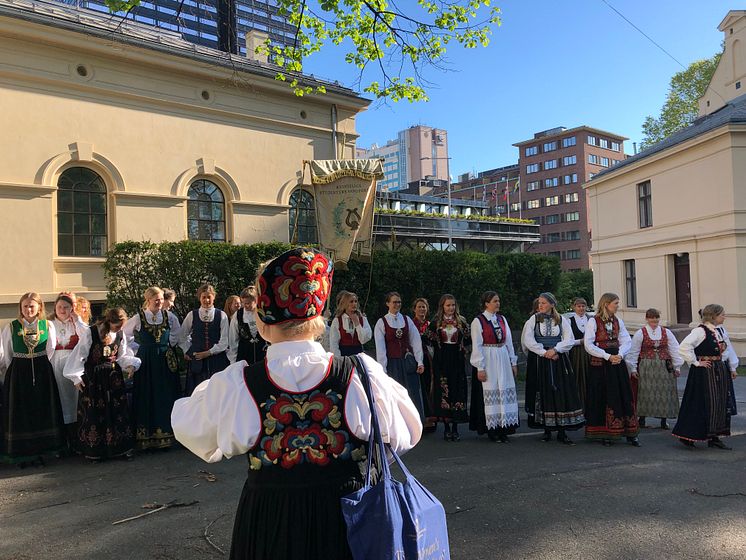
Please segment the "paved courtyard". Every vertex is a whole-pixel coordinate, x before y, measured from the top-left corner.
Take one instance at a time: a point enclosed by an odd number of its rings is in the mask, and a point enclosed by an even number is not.
[[[464,431],[461,443],[444,443],[441,433],[429,435],[405,458],[413,473],[441,499],[448,514],[452,556],[455,560],[504,558],[517,559],[746,559],[746,377],[736,381],[742,415],[733,418],[732,452],[707,449],[687,450],[666,432],[647,428],[641,436],[642,448],[619,444],[609,448],[582,441],[581,434],[575,434],[578,445],[571,447],[539,442],[539,434],[522,428],[511,445],[495,444]],[[244,457],[209,465],[181,449],[139,456],[134,462],[88,463],[78,458],[55,461],[43,468],[0,467],[0,560],[72,559],[162,559],[185,560],[223,557],[229,548],[233,516],[246,471]],[[153,503],[176,505],[133,520],[113,525],[117,521],[152,511]]]

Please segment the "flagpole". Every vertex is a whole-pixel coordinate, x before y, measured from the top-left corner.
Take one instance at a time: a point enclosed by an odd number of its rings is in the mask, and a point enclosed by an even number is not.
[[[520,185],[519,179],[517,182],[519,199],[519,218],[522,219],[522,201]]]
[[[507,181],[506,179],[505,190],[505,198],[507,210],[507,217],[510,218],[510,209],[509,190]]]

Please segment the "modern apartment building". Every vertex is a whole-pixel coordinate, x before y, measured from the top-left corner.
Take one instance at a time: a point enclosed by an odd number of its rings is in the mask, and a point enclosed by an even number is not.
[[[377,183],[379,190],[396,191],[406,189],[411,182],[429,179],[449,180],[448,140],[446,131],[422,125],[418,125],[399,132],[396,140],[390,140],[383,146],[374,145],[367,149],[357,148],[357,158],[383,158],[385,178]]]
[[[268,0],[144,0],[126,15],[122,12],[116,16],[180,34],[185,39],[190,42],[235,54],[246,54],[246,34],[253,30],[267,34],[276,45],[292,45],[295,39],[295,27],[289,24],[284,17],[280,16],[275,2]],[[55,0],[68,5],[107,14],[111,12],[102,0]]]
[[[625,137],[587,126],[581,126],[570,129],[560,127],[536,133],[532,139],[513,144],[519,149],[520,184],[518,191],[509,194],[507,204],[511,214],[535,220],[540,224],[541,242],[530,247],[527,251],[559,257],[563,270],[590,269],[589,253],[591,246],[591,235],[587,201],[582,185],[596,174],[615,165],[624,159],[624,145]],[[508,210],[498,205],[498,210]]]

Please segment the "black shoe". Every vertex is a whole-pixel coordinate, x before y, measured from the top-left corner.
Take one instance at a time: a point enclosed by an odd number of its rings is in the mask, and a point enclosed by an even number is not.
[[[662,417],[660,425],[660,429],[665,430],[669,430],[669,427],[666,419]]]
[[[444,425],[444,431],[443,438],[444,436],[444,441],[451,441],[452,439],[452,432],[450,424],[446,423]]]
[[[602,445],[606,447],[610,447],[612,444],[611,440],[605,439],[602,440]]]
[[[503,435],[499,436],[499,441],[502,443],[511,443],[511,441],[508,437],[507,435]]]
[[[558,437],[557,441],[565,445],[572,446],[576,445],[575,444],[570,438],[565,435],[562,437]]]
[[[451,432],[451,441],[455,442],[459,442],[460,440],[460,435],[455,425],[452,431]]]
[[[692,441],[680,438],[679,440],[681,443],[687,447],[691,448],[695,448],[695,443]]]
[[[708,442],[708,447],[711,448],[716,448],[724,450],[732,450],[732,448],[726,445],[723,441],[716,437],[711,439]]]
[[[641,445],[638,438],[636,437],[627,437],[626,439],[629,444],[636,447],[640,447]]]
[[[490,441],[495,442],[495,443],[500,442],[500,439],[497,434],[494,430],[489,430],[488,433],[488,437]]]
[[[541,441],[546,442],[548,442],[552,440],[552,434],[550,431],[546,431],[541,439]]]

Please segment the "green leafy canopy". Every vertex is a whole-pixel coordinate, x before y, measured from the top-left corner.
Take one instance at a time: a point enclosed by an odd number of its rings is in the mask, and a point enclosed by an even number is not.
[[[684,70],[675,74],[671,80],[668,94],[658,119],[648,115],[642,126],[643,138],[641,145],[641,150],[666,138],[676,132],[690,125],[698,116],[698,101],[704,94],[721,57],[721,52],[711,58],[696,61],[692,63]]]
[[[297,96],[325,92],[324,86],[310,86],[302,75],[305,59],[330,45],[342,46],[346,51],[344,60],[359,70],[358,82],[364,91],[380,99],[419,101],[427,100],[426,85],[422,72],[427,67],[443,68],[448,45],[454,42],[466,48],[487,47],[494,26],[500,26],[499,8],[491,6],[491,0],[421,0],[404,2],[405,8],[401,8],[392,0],[276,0],[279,14],[297,29],[294,45],[284,46],[272,44],[268,39],[256,52],[267,54],[278,69],[275,79],[288,83]],[[128,11],[138,6],[141,0],[105,0],[106,5],[114,12]]]

